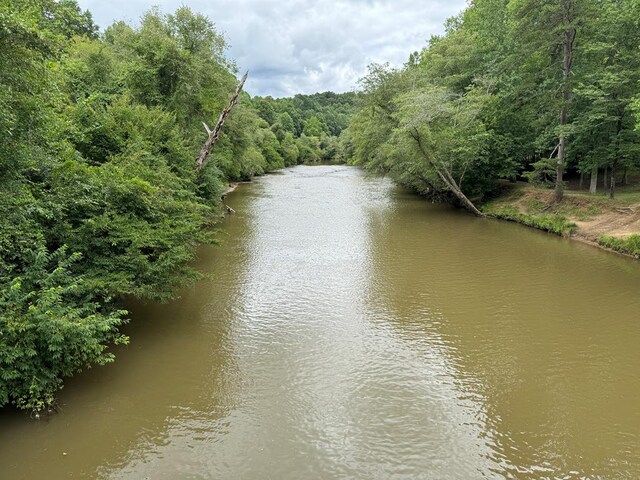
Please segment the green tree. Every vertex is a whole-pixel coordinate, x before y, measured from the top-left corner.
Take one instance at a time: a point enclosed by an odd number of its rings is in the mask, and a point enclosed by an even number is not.
[[[508,4],[512,10],[514,30],[511,38],[515,45],[514,55],[529,59],[526,65],[529,71],[539,72],[541,77],[538,83],[541,96],[550,99],[550,103],[543,105],[551,116],[555,113],[559,119],[553,130],[557,145],[552,150],[552,155],[557,151],[555,165],[556,174],[555,185],[555,197],[558,202],[562,200],[564,189],[564,171],[566,167],[567,139],[571,132],[570,120],[569,116],[575,80],[571,75],[575,54],[574,44],[586,13],[584,0],[518,0]]]
[[[314,114],[310,119],[305,122],[303,131],[304,135],[308,136],[319,137],[326,133],[327,128],[325,124]]]
[[[171,16],[151,9],[136,29],[121,22],[108,27],[103,38],[98,38],[90,16],[71,1],[27,0],[0,3],[0,238],[0,406],[11,402],[21,408],[41,409],[52,403],[65,377],[92,365],[108,363],[114,357],[106,352],[110,344],[126,340],[117,332],[126,317],[116,304],[125,295],[157,300],[171,299],[179,289],[200,276],[191,266],[197,244],[214,241],[213,225],[224,181],[248,177],[285,164],[278,151],[281,145],[244,96],[232,113],[205,169],[197,173],[193,163],[206,134],[201,122],[216,119],[235,87],[234,65],[224,57],[224,41],[208,19],[183,7]],[[271,155],[268,165],[262,150]]]
[[[298,152],[298,163],[316,163],[321,161],[322,157],[322,153],[319,138],[314,136],[308,136],[303,133],[296,141],[296,145]]]
[[[281,125],[284,131],[292,134],[296,134],[296,130],[294,122],[291,116],[288,112],[282,112],[278,117],[277,123]]]
[[[584,66],[580,76],[581,81],[576,88],[576,101],[579,114],[575,122],[577,160],[582,171],[591,171],[592,177],[591,192],[596,192],[598,166],[606,166],[610,169],[609,196],[614,197],[616,184],[616,173],[621,169],[627,170],[636,167],[640,158],[640,138],[635,130],[632,109],[633,96],[637,93],[640,80],[640,52],[637,48],[640,38],[637,19],[640,14],[640,3],[635,1],[608,1],[598,4],[599,14],[590,17],[586,24],[585,35],[588,43],[583,47]]]
[[[285,166],[289,166],[294,165],[298,162],[299,156],[299,151],[292,133],[291,132],[287,132],[281,142],[281,148],[280,152],[284,160]]]

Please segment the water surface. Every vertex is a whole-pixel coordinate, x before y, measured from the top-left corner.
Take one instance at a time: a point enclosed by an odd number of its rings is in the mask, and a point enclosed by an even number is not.
[[[131,304],[130,346],[118,349],[116,364],[88,371],[68,382],[60,397],[63,412],[42,422],[8,411],[0,413],[0,479],[81,478],[126,479],[432,479],[527,478],[602,479],[640,478],[640,264],[593,248],[510,224],[476,218],[444,206],[432,205],[379,178],[368,178],[358,169],[343,166],[295,167],[240,187],[227,201],[238,212],[223,223],[222,246],[202,248],[198,264],[212,277],[183,292],[181,299],[167,304]]]

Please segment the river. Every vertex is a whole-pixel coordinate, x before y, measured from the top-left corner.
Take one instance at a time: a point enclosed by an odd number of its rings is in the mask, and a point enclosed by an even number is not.
[[[222,223],[219,247],[202,247],[197,265],[210,275],[169,304],[131,303],[130,346],[116,348],[117,363],[88,371],[68,381],[60,396],[61,412],[38,422],[8,409],[0,414],[0,476],[2,480],[88,478],[117,479],[527,479],[532,478],[593,479],[640,479],[640,263],[581,244],[508,223],[476,218],[446,206],[430,204],[380,178],[368,177],[359,169],[343,166],[298,166],[242,186],[227,199],[237,213]]]

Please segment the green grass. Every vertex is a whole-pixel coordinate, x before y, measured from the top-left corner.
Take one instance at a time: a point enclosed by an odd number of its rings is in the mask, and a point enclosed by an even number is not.
[[[635,234],[625,238],[620,238],[604,235],[599,237],[597,241],[600,245],[622,253],[630,255],[640,259],[640,235]]]
[[[501,205],[494,203],[490,203],[485,205],[483,209],[486,214],[493,217],[515,222],[561,236],[569,236],[578,227],[564,216],[552,213],[532,214],[519,212],[517,207]]]
[[[568,202],[560,205],[555,211],[555,212],[563,216],[576,218],[578,220],[583,221],[587,221],[603,212],[602,206],[596,204],[584,205],[573,205]]]
[[[636,203],[640,203],[640,191],[630,191],[632,190],[627,191],[621,191],[616,193],[615,199],[617,199],[623,202],[630,204]]]
[[[543,201],[536,199],[532,199],[528,201],[527,200],[526,205],[527,211],[532,213],[534,212],[538,213],[542,213],[545,209],[546,205]]]

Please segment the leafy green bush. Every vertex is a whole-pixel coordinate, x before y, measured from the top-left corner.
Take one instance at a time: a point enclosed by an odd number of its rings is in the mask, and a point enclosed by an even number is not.
[[[101,365],[113,361],[113,354],[106,352],[108,343],[126,343],[128,339],[118,333],[117,329],[123,322],[126,311],[107,308],[99,302],[95,301],[82,277],[71,273],[71,266],[81,260],[80,254],[67,255],[67,248],[63,247],[49,255],[42,249],[34,253],[29,268],[18,277],[0,277],[0,380],[0,405],[11,403],[23,408],[39,410],[53,403],[55,393],[62,385],[63,379],[94,364]]]

